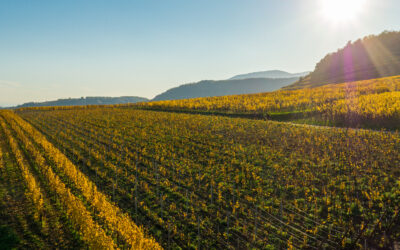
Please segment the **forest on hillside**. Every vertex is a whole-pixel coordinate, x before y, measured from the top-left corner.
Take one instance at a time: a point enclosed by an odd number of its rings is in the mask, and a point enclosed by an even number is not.
[[[370,79],[396,75],[400,75],[400,32],[385,31],[379,35],[370,35],[352,42],[349,41],[347,45],[336,52],[326,55],[316,66],[314,71],[306,79],[311,86],[318,86],[330,83],[336,83]]]

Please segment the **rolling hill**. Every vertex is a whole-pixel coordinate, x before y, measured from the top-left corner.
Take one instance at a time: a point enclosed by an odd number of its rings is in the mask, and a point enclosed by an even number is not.
[[[307,87],[314,87],[332,83],[337,83],[371,79],[391,76],[400,75],[400,32],[390,32],[386,31],[378,35],[370,35],[353,42],[349,42],[344,48],[340,49],[336,52],[328,54],[317,64],[314,71],[307,76],[284,89],[295,89]]]
[[[221,96],[228,95],[246,94],[273,91],[295,82],[300,78],[297,77],[290,78],[278,78],[274,79],[270,78],[256,78],[232,80],[225,80],[217,81],[207,80],[189,84],[182,85],[178,87],[172,88],[161,94],[156,96],[152,101],[168,100],[185,99],[201,97]]]
[[[383,78],[331,84],[313,88],[303,88],[295,90],[283,90],[263,93],[189,99],[167,101],[158,101],[135,104],[133,105],[143,109],[177,111],[177,112],[209,114],[239,117],[285,121],[323,125],[336,126],[358,127],[380,129],[384,128],[393,130],[400,129],[400,76],[392,76]]]

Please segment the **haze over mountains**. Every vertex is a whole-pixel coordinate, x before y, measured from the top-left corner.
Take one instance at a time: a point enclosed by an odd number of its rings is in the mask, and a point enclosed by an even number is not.
[[[182,99],[230,95],[259,93],[264,92],[274,91],[297,81],[301,77],[310,73],[308,72],[298,73],[292,74],[284,71],[276,70],[271,70],[269,71],[263,71],[237,75],[227,80],[221,80],[217,81],[207,80],[194,83],[186,84],[170,89],[154,98],[152,101]]]
[[[31,107],[54,106],[65,106],[88,105],[108,105],[115,104],[134,103],[148,101],[147,98],[132,96],[123,96],[121,97],[87,97],[77,98],[59,99],[54,101],[40,102],[31,102],[25,103],[21,105],[16,106],[15,108]]]
[[[293,73],[289,73],[284,71],[278,70],[271,70],[267,71],[263,71],[250,73],[245,74],[237,75],[231,78],[230,79],[230,80],[239,79],[260,78],[287,78],[302,77],[309,74],[310,72]]]
[[[291,78],[253,78],[245,79],[225,80],[215,81],[209,80],[201,81],[196,83],[186,84],[170,89],[154,98],[153,101],[166,100],[187,99],[191,98],[206,97],[230,95],[245,94],[267,92],[276,90],[293,83],[300,79],[297,77],[293,77]]]
[[[274,91],[297,81],[299,77],[307,74],[310,72],[292,74],[284,71],[276,70],[267,71],[257,72],[234,76],[230,79],[217,81],[209,80],[204,80],[196,83],[186,84],[170,89],[163,93],[158,95],[153,99],[154,101],[163,100],[185,99],[189,98],[217,96],[243,94],[247,94]],[[128,96],[123,97],[95,97],[59,99],[54,101],[38,102],[27,102],[14,108],[30,107],[53,106],[95,105],[119,104],[149,101],[149,99],[140,97]]]

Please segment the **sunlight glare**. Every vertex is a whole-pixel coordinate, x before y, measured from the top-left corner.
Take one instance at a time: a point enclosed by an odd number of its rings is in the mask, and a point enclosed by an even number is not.
[[[366,4],[366,0],[321,0],[322,10],[322,15],[330,21],[336,23],[343,22],[347,22],[354,21],[364,9]]]

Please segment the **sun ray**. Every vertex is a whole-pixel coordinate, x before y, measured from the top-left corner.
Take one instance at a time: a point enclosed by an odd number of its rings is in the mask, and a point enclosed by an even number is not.
[[[368,44],[365,45],[365,50],[366,50],[371,61],[374,65],[376,69],[381,77],[386,76],[388,76],[396,74],[398,69],[400,68],[400,61],[387,49],[385,45],[383,45],[380,41],[376,39],[374,42],[373,46],[372,46]]]

